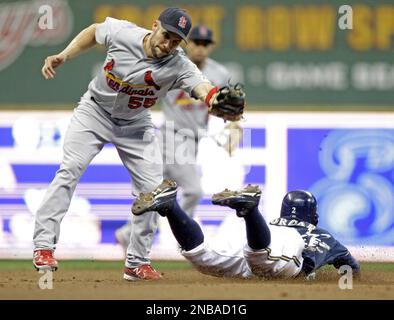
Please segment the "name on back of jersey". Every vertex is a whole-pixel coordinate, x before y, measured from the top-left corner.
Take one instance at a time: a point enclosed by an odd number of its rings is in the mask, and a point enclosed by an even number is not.
[[[301,227],[306,228],[310,230],[312,230],[316,228],[315,226],[307,222],[298,220],[296,219],[291,219],[291,220],[283,218],[276,218],[269,223],[272,225],[280,226],[295,227]]]

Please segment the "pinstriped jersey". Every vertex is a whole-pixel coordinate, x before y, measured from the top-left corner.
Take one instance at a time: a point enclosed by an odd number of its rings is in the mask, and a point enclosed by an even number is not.
[[[191,129],[197,138],[198,129],[207,129],[208,113],[207,106],[201,101],[190,97],[188,93],[182,90],[173,90],[168,92],[167,96],[160,101],[166,120],[173,121],[175,129],[178,130],[185,128]],[[226,68],[215,60],[207,58],[204,66],[201,71],[211,82],[213,84],[220,87],[228,84],[230,79],[230,75]]]
[[[274,225],[268,225],[270,231],[271,239],[270,243],[267,248],[259,250],[252,250],[246,244],[246,229],[244,224],[233,223],[235,224],[229,228],[234,228],[238,232],[233,232],[231,237],[224,239],[217,236],[212,244],[212,248],[218,253],[230,256],[238,256],[247,255],[249,261],[257,260],[256,267],[251,274],[258,276],[270,278],[271,277],[291,277],[295,276],[301,271],[303,262],[303,255],[304,243],[300,234],[294,228],[285,228]]]
[[[181,48],[177,48],[173,54],[160,59],[153,59],[147,57],[143,48],[143,40],[151,31],[124,20],[119,20],[109,17],[102,23],[97,25],[95,35],[97,43],[105,45],[107,49],[107,56],[103,66],[95,78],[90,82],[88,90],[83,98],[93,97],[95,102],[115,118],[129,120],[142,117],[149,113],[149,108],[155,104],[158,98],[164,97],[170,89],[181,88],[190,94],[196,85],[208,81],[191,61],[187,57]]]

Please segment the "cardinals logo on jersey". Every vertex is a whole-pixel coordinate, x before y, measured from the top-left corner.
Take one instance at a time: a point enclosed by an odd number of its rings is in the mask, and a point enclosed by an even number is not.
[[[152,72],[153,71],[149,70],[145,72],[144,79],[145,83],[152,86],[157,90],[160,90],[160,86],[157,85],[154,81],[152,76]]]
[[[112,71],[115,63],[114,59],[112,59],[104,66],[104,70],[107,71]]]

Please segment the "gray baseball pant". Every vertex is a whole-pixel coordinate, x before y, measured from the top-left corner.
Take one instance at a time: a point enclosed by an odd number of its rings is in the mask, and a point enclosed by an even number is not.
[[[108,113],[98,106],[83,99],[75,110],[67,131],[64,142],[62,163],[47,191],[42,203],[36,214],[35,228],[33,239],[35,249],[50,249],[54,250],[59,239],[61,222],[69,207],[74,191],[79,180],[88,165],[107,143],[113,143],[122,161],[132,178],[132,189],[135,196],[141,192],[150,192],[162,182],[162,158],[159,145],[154,132],[154,127],[151,121],[150,115],[134,121],[116,120],[112,119]],[[129,246],[127,252],[126,267],[133,267],[150,262],[150,254],[154,233],[157,227],[158,217],[157,212],[149,212],[140,216],[132,216],[132,226]],[[156,152],[145,152],[148,149]]]
[[[201,177],[199,168],[197,164],[198,140],[194,137],[183,135],[178,132],[171,133],[167,130],[163,128],[162,130],[163,136],[163,145],[164,143],[163,154],[164,170],[163,175],[165,179],[171,179],[175,180],[182,190],[182,197],[180,201],[181,208],[190,216],[192,216],[203,195],[203,192],[201,184]],[[173,144],[171,140],[166,138],[167,136],[174,137]]]
[[[162,134],[164,170],[164,178],[175,180],[182,189],[182,197],[180,201],[181,208],[192,218],[195,209],[203,196],[203,192],[201,184],[201,178],[196,158],[198,150],[198,141],[190,137],[180,135],[176,135],[172,132],[166,132],[166,129],[162,128],[161,132]],[[129,222],[118,229],[124,239],[133,238],[132,229],[132,224]]]

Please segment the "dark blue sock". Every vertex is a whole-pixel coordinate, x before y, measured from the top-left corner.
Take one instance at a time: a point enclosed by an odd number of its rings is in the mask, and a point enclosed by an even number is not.
[[[243,217],[245,221],[246,225],[247,241],[250,248],[257,250],[266,248],[270,244],[271,238],[270,231],[267,224],[265,220],[259,211],[257,207],[252,209]]]
[[[203,243],[204,239],[203,233],[199,225],[180,208],[179,204],[175,200],[173,207],[166,210],[165,215],[167,218],[172,231],[176,239],[184,251],[189,251],[195,248],[199,245]]]

